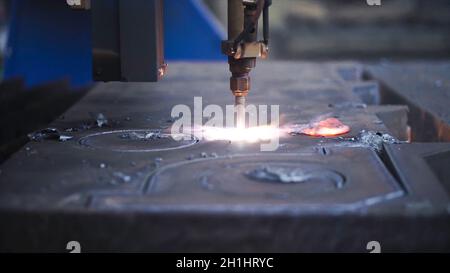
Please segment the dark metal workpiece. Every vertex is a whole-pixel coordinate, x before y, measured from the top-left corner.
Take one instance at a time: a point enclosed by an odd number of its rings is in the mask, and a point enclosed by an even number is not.
[[[96,206],[107,207],[111,204],[117,207],[125,207],[130,206],[145,210],[146,203],[150,202],[154,205],[154,209],[168,207],[178,210],[193,208],[203,211],[255,211],[266,212],[290,209],[293,213],[304,211],[327,211],[333,213],[350,212],[359,209],[364,209],[377,204],[402,197],[405,193],[399,185],[384,168],[374,152],[366,149],[337,148],[331,157],[327,158],[311,150],[303,151],[293,154],[289,153],[277,154],[241,154],[209,159],[201,159],[173,164],[164,166],[150,177],[145,192],[148,196],[137,197],[118,196],[100,197]],[[289,185],[280,181],[268,182],[248,175],[253,171],[263,167],[281,169],[288,175],[289,170],[297,171],[300,182]],[[348,169],[347,164],[351,157],[353,161],[353,169]],[[301,176],[307,176],[304,180]]]
[[[426,207],[425,209],[432,210],[433,206],[447,200],[450,193],[450,174],[448,166],[450,158],[450,143],[420,143],[422,144],[398,145],[387,145],[386,152],[389,159],[388,164],[401,183],[404,184],[407,191],[434,196],[434,199],[422,200],[420,203]]]
[[[356,63],[325,64],[276,62],[262,64],[254,74],[259,79],[249,99],[254,104],[280,104],[281,125],[307,122],[320,115],[331,114],[353,128],[343,139],[285,135],[280,140],[280,146],[276,152],[260,152],[260,144],[235,145],[226,141],[201,141],[176,149],[152,150],[156,145],[173,145],[143,132],[166,129],[174,121],[170,116],[172,106],[179,104],[193,105],[193,96],[202,96],[204,104],[226,105],[231,101],[223,92],[229,81],[223,77],[223,64],[173,64],[166,81],[158,83],[101,83],[61,118],[48,125],[74,137],[70,142],[49,141],[31,142],[0,167],[0,215],[2,222],[0,229],[0,251],[50,251],[65,252],[67,242],[75,240],[80,242],[84,251],[245,252],[293,252],[310,251],[367,252],[366,246],[369,241],[380,241],[383,251],[450,251],[449,197],[444,189],[449,182],[434,177],[446,177],[447,171],[439,163],[441,158],[448,161],[447,145],[418,151],[427,153],[427,165],[418,163],[415,156],[395,153],[396,149],[409,150],[410,144],[389,145],[378,154],[368,147],[353,145],[346,140],[359,135],[361,130],[390,133],[377,116],[367,108],[351,106],[362,102],[348,86],[349,80],[360,80]],[[290,170],[297,176],[304,171],[308,178],[256,179],[254,172],[265,168]],[[93,122],[90,112],[103,114],[109,121],[107,126],[73,129]],[[345,79],[337,73],[338,69],[347,71]],[[349,106],[329,108],[329,104]],[[205,80],[210,84],[206,89]]]
[[[450,71],[450,66],[445,62],[414,62],[405,64],[399,63],[386,63],[367,66],[368,76],[369,77],[381,83],[381,103],[386,104],[403,104],[408,106],[410,110],[408,116],[412,130],[412,140],[420,142],[431,142],[450,141],[450,109],[449,105],[450,91],[450,81],[448,80]]]

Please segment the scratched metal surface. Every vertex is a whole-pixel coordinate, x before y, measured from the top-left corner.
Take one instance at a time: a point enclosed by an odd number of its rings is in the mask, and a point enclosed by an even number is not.
[[[115,83],[99,84],[82,100],[49,126],[63,130],[92,122],[90,112],[103,113],[109,120],[110,126],[64,133],[75,137],[69,142],[52,141],[30,142],[0,168],[0,211],[8,224],[1,226],[2,250],[44,250],[57,251],[64,241],[74,235],[84,239],[88,250],[162,251],[364,251],[363,244],[373,236],[382,236],[392,250],[411,250],[431,246],[437,250],[448,250],[450,239],[443,231],[449,229],[447,197],[434,191],[410,192],[372,149],[345,142],[338,138],[315,138],[297,135],[282,137],[278,151],[259,152],[259,144],[238,144],[225,141],[173,143],[149,142],[145,145],[117,137],[123,132],[131,130],[167,129],[171,124],[169,120],[172,107],[177,104],[193,105],[193,96],[203,96],[203,104],[231,104],[226,67],[223,63],[200,64],[180,63],[171,65],[166,79],[158,83]],[[362,101],[352,92],[352,86],[362,83],[362,71],[359,65],[351,63],[336,63],[320,64],[285,62],[260,64],[253,75],[253,89],[248,101],[254,104],[280,104],[281,124],[304,123],[319,115],[333,113],[353,129],[345,137],[356,137],[361,130],[389,132],[376,115],[362,107],[331,107],[338,104],[357,105]],[[342,179],[319,176],[314,182],[282,184],[251,179],[246,174],[249,170],[264,166],[311,168],[340,175]],[[423,211],[406,204],[435,198],[437,204],[423,216]],[[398,233],[394,228],[400,224],[415,224],[414,228]],[[325,235],[331,241],[322,246],[312,243]],[[289,240],[304,240],[305,244],[290,244]],[[357,240],[344,245],[353,234]],[[428,184],[429,188],[440,189],[438,184]],[[406,240],[414,240],[408,246],[401,243]],[[160,147],[177,148],[164,150]]]

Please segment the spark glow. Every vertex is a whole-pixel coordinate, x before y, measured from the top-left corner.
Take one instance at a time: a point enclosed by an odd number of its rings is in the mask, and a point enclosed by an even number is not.
[[[203,136],[206,140],[211,141],[215,141],[222,140],[236,142],[245,142],[254,143],[262,141],[268,141],[274,139],[279,138],[282,132],[279,128],[270,126],[258,126],[256,127],[243,128],[237,127],[226,128],[214,127],[202,127]]]

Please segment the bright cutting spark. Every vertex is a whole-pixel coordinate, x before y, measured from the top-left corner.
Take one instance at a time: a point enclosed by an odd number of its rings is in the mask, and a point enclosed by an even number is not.
[[[209,127],[202,127],[203,136],[206,140],[213,141],[222,140],[236,142],[246,142],[253,143],[263,141],[268,141],[274,139],[279,138],[282,133],[282,131],[278,128],[270,126],[257,126],[259,127],[241,128],[231,128]]]
[[[244,129],[246,126],[246,111],[245,107],[246,103],[246,98],[243,96],[239,96],[235,97],[235,110],[237,114],[236,117],[236,123],[237,121],[236,127],[242,129]]]

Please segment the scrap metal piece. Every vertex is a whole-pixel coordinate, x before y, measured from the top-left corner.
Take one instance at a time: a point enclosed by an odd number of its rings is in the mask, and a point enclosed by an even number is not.
[[[96,124],[99,128],[106,126],[110,123],[109,122],[105,115],[102,113],[90,113],[91,117],[95,120]]]
[[[39,142],[45,140],[58,140],[62,142],[64,142],[72,139],[73,137],[72,136],[62,135],[60,131],[58,129],[54,128],[47,128],[42,130],[41,130],[28,134],[29,139],[33,141]]]
[[[340,137],[341,143],[342,146],[351,147],[362,147],[369,148],[379,153],[383,150],[383,144],[399,144],[405,142],[400,141],[394,137],[389,134],[385,133],[370,131],[362,130],[356,137],[348,138]]]

